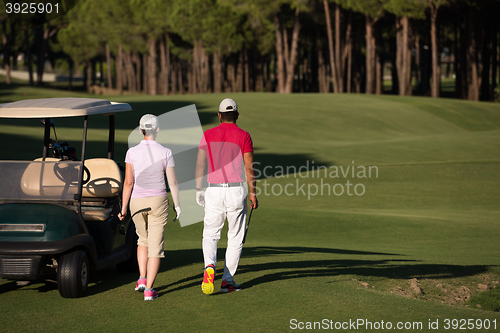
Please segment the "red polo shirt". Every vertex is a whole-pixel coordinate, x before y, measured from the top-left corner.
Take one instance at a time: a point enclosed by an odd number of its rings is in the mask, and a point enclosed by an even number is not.
[[[245,172],[244,167],[243,154],[247,152],[253,152],[253,143],[249,133],[239,128],[236,124],[230,123],[221,123],[219,126],[205,131],[200,143],[199,148],[205,150],[207,153],[208,173],[207,178],[208,183],[228,183],[241,182],[245,180]]]

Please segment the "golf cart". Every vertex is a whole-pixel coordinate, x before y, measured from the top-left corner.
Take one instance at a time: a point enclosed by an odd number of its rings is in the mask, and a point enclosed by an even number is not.
[[[136,237],[135,228],[129,216],[121,222],[117,216],[120,210],[122,183],[121,169],[113,159],[114,151],[114,118],[116,113],[132,110],[129,104],[110,102],[106,100],[85,98],[52,98],[19,101],[0,105],[0,118],[31,118],[30,122],[42,120],[44,127],[43,156],[29,161],[0,160],[0,278],[19,281],[35,280],[47,273],[56,271],[58,289],[62,297],[80,297],[85,294],[89,281],[90,268],[101,269],[116,263],[119,270],[133,270],[136,265]],[[88,119],[104,115],[109,118],[108,154],[106,158],[85,158]],[[65,143],[58,143],[53,118],[60,117],[78,117],[75,121],[83,118],[83,134],[80,160],[76,156],[76,150]],[[50,140],[51,128],[53,127],[56,141]]]

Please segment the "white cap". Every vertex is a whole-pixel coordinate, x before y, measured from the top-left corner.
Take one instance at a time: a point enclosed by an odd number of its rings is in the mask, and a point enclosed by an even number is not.
[[[159,126],[158,118],[154,115],[150,114],[144,114],[140,120],[140,124],[139,128],[143,130],[157,129]]]
[[[238,111],[238,107],[236,102],[233,99],[227,98],[220,103],[219,110],[219,112],[225,112]]]

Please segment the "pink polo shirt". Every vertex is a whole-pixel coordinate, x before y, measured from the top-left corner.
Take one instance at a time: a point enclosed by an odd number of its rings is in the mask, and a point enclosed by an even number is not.
[[[174,167],[175,165],[171,150],[163,146],[159,143],[153,140],[142,140],[138,145],[129,149],[126,154],[125,162],[132,165],[134,176],[134,183],[131,198],[141,198],[157,196],[166,196],[165,171],[167,167]]]
[[[253,152],[253,143],[249,133],[239,128],[236,124],[230,123],[221,123],[219,126],[205,131],[200,143],[199,148],[205,150],[207,153],[208,173],[207,178],[208,183],[228,183],[241,182],[245,180],[245,172],[244,167],[243,154],[247,152]]]

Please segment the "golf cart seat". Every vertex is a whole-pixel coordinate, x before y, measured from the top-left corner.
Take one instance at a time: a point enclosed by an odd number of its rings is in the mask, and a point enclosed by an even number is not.
[[[120,193],[122,184],[121,181],[121,175],[119,167],[113,160],[104,158],[85,159],[85,165],[90,173],[90,180],[84,184],[83,188],[82,197],[87,198],[92,197],[107,198],[116,196]]]
[[[38,158],[34,160],[34,163],[29,163],[24,172],[21,179],[21,189],[24,194],[34,197],[47,198],[57,198],[62,200],[67,199],[72,200],[77,192],[77,184],[73,181],[77,179],[78,167],[72,162],[66,163],[57,158],[47,157],[45,160]],[[44,164],[42,161],[49,162]]]
[[[87,221],[106,221],[110,216],[113,209],[113,203],[121,191],[122,186],[120,169],[114,160],[103,158],[86,159],[84,165],[88,169],[90,176],[82,188],[82,217]],[[34,197],[58,199],[72,201],[78,190],[76,179],[78,178],[79,165],[74,162],[70,162],[62,161],[57,158],[47,157],[44,162],[55,162],[53,163],[41,163],[43,159],[39,158],[30,163],[24,172],[21,181],[21,188],[24,194]],[[85,179],[87,172],[83,173]]]
[[[113,200],[120,194],[122,186],[120,169],[114,160],[103,158],[85,159],[85,167],[89,170],[90,178],[83,186],[82,193],[82,215],[85,221],[106,221],[110,216],[113,209],[112,205],[109,205],[109,201]],[[96,202],[94,198],[102,199],[103,205],[95,205]]]

